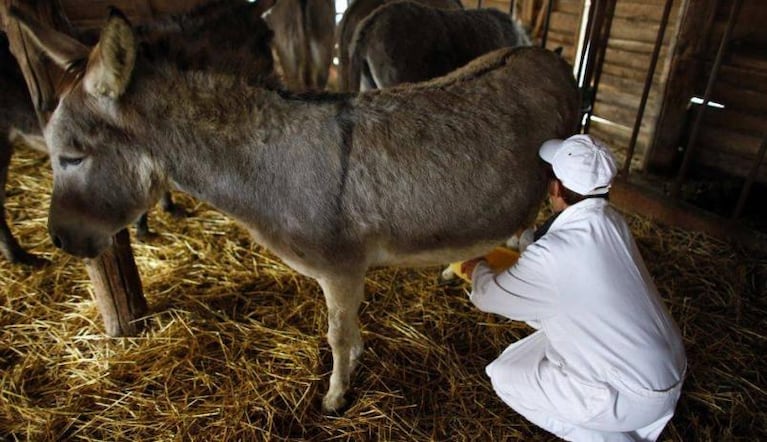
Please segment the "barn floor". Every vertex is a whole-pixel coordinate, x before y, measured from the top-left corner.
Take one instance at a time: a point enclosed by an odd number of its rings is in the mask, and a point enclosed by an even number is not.
[[[82,263],[54,249],[46,235],[46,213],[51,185],[48,160],[38,154],[19,149],[11,167],[7,205],[12,227],[23,244],[52,262],[40,270],[0,264],[0,440],[152,440],[272,440],[381,440],[404,441],[449,440],[555,440],[506,407],[493,393],[482,368],[506,346],[531,331],[524,325],[479,312],[468,304],[465,284],[438,284],[438,269],[382,269],[370,273],[360,316],[367,348],[353,382],[353,406],[342,416],[324,416],[318,407],[330,370],[330,351],[324,339],[326,310],[318,285],[290,270],[266,251],[252,244],[242,229],[227,218],[180,194],[177,198],[194,216],[178,221],[155,209],[149,219],[158,236],[147,243],[133,243],[150,310],[145,331],[138,338],[106,339]],[[690,367],[678,410],[661,440],[684,441],[767,440],[767,391],[765,353],[767,349],[767,256],[755,256],[708,237],[661,226],[639,217],[628,218],[649,267],[684,335]]]

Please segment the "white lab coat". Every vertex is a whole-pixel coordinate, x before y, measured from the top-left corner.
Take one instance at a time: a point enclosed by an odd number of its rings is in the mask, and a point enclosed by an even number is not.
[[[673,414],[687,365],[680,332],[662,302],[625,221],[603,198],[590,198],[569,207],[562,212],[545,235],[528,247],[514,266],[496,276],[481,262],[473,272],[473,289],[470,299],[479,309],[530,323],[539,331],[509,346],[486,370],[498,395],[511,407],[537,425],[567,440],[655,440]]]

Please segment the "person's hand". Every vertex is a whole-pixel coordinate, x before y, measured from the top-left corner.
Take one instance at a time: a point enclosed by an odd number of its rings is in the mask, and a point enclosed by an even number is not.
[[[462,262],[461,265],[461,272],[469,278],[471,278],[473,274],[475,267],[481,262],[486,260],[482,257],[478,257]]]

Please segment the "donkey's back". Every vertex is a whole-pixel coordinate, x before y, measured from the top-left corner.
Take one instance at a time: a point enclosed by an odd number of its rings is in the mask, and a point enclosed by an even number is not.
[[[578,93],[569,65],[554,53],[538,48],[506,48],[488,54],[449,75],[429,82],[402,86],[359,95],[351,101],[350,118],[353,124],[349,129],[352,146],[349,153],[347,180],[343,202],[354,225],[349,237],[367,237],[367,248],[372,248],[371,263],[437,263],[467,257],[473,252],[504,240],[534,218],[545,195],[546,179],[537,152],[546,139],[567,137],[576,129],[578,114]]]

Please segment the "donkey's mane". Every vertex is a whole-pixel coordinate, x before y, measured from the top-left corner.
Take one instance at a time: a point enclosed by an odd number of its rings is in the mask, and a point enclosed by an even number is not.
[[[515,63],[514,59],[524,57],[528,54],[538,53],[540,49],[528,47],[515,47],[513,48],[504,48],[482,55],[469,63],[441,77],[418,83],[405,83],[391,87],[366,91],[366,95],[395,94],[416,90],[439,90],[455,86],[461,83],[471,82],[492,73],[510,63]],[[549,51],[553,57],[554,52]]]
[[[296,92],[281,88],[276,90],[280,97],[287,100],[296,101],[320,103],[327,103],[347,100],[355,95],[354,93],[344,92],[318,91],[310,91]]]

